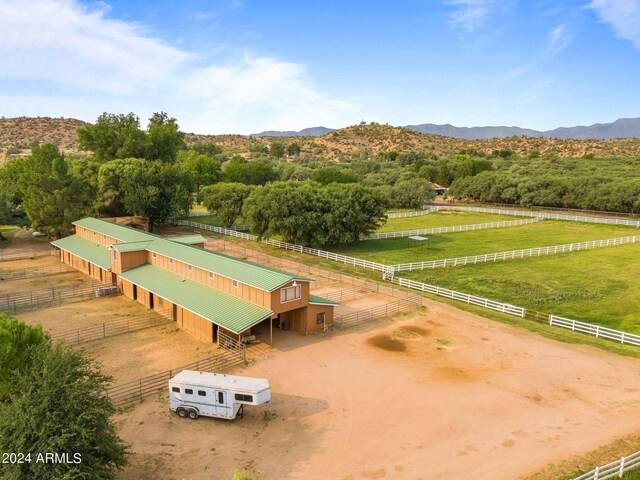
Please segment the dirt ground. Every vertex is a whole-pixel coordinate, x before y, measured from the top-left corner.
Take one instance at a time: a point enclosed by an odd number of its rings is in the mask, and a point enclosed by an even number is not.
[[[10,246],[3,250],[5,255],[31,252],[35,250],[50,250],[50,240],[46,237],[32,237],[33,229],[21,229],[12,237]]]
[[[265,406],[245,409],[245,418],[232,421],[214,419],[182,420],[170,412],[164,395],[150,399],[116,418],[122,436],[134,448],[130,466],[119,477],[124,480],[143,479],[218,479],[235,467],[261,471],[260,480],[283,479],[514,479],[533,472],[550,463],[583,452],[640,429],[640,360],[621,357],[588,347],[559,343],[429,300],[428,314],[393,321],[380,321],[365,328],[328,337],[302,337],[292,332],[276,331],[271,357],[246,368],[241,374],[269,378],[272,387],[273,409],[269,415]]]
[[[0,261],[0,270],[7,270],[28,268],[32,268],[38,266],[57,266],[61,263],[59,259],[52,255],[46,255],[29,259]]]
[[[172,322],[161,326],[132,332],[81,345],[89,354],[103,365],[103,372],[114,377],[116,385],[138,379],[145,376],[155,374],[199,360],[213,355],[215,346],[211,343],[203,341],[183,330]]]
[[[20,313],[16,315],[20,320],[30,324],[42,324],[44,329],[51,332],[60,332],[87,327],[122,318],[146,315],[150,312],[146,307],[119,294],[118,296],[102,297],[84,301],[58,305],[47,308]]]
[[[23,279],[0,281],[0,295],[21,292],[27,292],[31,290],[40,290],[48,288],[66,286],[74,284],[90,284],[91,280],[88,276],[78,271],[73,270],[65,272],[52,274],[47,274]]]

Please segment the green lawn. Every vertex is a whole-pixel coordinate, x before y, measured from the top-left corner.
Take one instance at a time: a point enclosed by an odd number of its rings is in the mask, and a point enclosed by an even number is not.
[[[450,211],[444,211],[420,216],[403,218],[392,218],[387,220],[386,224],[381,227],[377,232],[390,232],[421,229],[434,228],[446,226],[474,224],[518,220],[526,218],[509,215],[500,215],[496,214]]]
[[[628,245],[552,256],[503,261],[442,269],[407,272],[402,272],[400,276],[459,291],[473,294],[543,312],[640,334],[640,244]]]
[[[188,220],[209,225],[222,227],[219,221],[215,215],[208,215],[206,216],[200,216],[192,217],[188,218]],[[234,223],[234,225],[242,225],[243,223],[242,218],[238,218]]]
[[[386,264],[394,264],[459,257],[535,247],[550,246],[585,241],[606,239],[640,234],[640,228],[560,221],[546,220],[535,224],[495,229],[437,235],[430,235],[428,245],[417,246],[406,238],[362,241],[351,245],[331,248],[331,251]]]
[[[0,226],[0,231],[3,235],[3,236],[9,240],[5,241],[0,241],[0,249],[6,248],[10,246],[11,242],[11,239],[15,233],[19,230],[19,227],[11,226]]]

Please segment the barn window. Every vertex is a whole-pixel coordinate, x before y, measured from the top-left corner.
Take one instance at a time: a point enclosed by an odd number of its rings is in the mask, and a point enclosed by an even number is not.
[[[163,306],[164,302],[163,298],[159,297],[158,298],[158,306],[161,307]]]
[[[185,389],[185,393],[191,395],[193,394],[193,390],[191,389]]]
[[[199,396],[206,396],[206,391],[199,390],[198,393]]]
[[[172,387],[172,392],[174,392],[179,393],[180,392],[180,388],[178,387]]]
[[[325,323],[325,313],[323,312],[316,314],[316,323],[317,325],[321,325]]]
[[[157,258],[157,254],[156,253],[152,253],[152,257],[155,258]]]
[[[294,285],[290,287],[281,289],[281,302],[283,303],[293,301],[301,298],[301,286],[294,283]]]
[[[174,262],[174,261],[171,257],[169,260],[170,265],[171,264],[175,263]]]
[[[235,399],[236,401],[240,401],[253,402],[253,397],[252,395],[240,394],[235,394]]]
[[[187,265],[187,267],[188,271],[192,271],[193,268],[192,265]]]
[[[232,280],[232,285],[234,288],[238,288],[238,281],[236,280]]]
[[[103,234],[103,239],[106,240],[107,238],[106,234]]]
[[[208,278],[210,279],[214,279],[214,273],[210,272],[208,274]]]
[[[93,236],[96,237],[97,236],[97,232],[95,231],[93,231]]]

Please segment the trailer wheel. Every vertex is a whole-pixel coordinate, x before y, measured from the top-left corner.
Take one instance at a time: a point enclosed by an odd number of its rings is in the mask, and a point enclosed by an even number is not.
[[[180,407],[178,408],[177,408],[176,412],[180,418],[186,418],[188,414],[187,410],[181,407]]]
[[[189,418],[193,420],[196,420],[198,417],[198,412],[195,410],[189,410],[188,415]]]
[[[244,405],[241,405],[239,411],[238,410],[238,415],[242,420],[243,416],[243,409]]]

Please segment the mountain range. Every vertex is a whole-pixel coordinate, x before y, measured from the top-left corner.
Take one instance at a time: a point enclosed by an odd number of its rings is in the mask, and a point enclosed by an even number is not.
[[[640,137],[640,117],[638,118],[622,118],[610,123],[598,123],[588,126],[561,127],[551,130],[541,131],[512,126],[457,127],[449,124],[440,125],[428,123],[415,125],[409,125],[402,127],[416,132],[450,137],[454,138],[471,140],[525,136],[537,138],[572,139],[606,139]],[[307,136],[322,136],[336,130],[331,128],[321,127],[314,127],[296,131],[266,131],[250,135],[256,137],[284,137]]]

